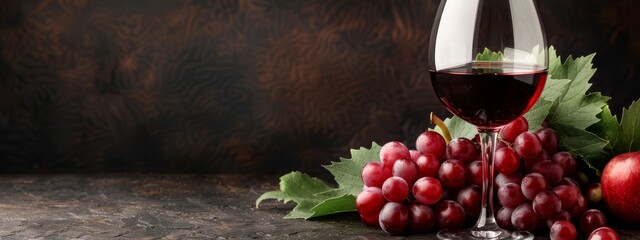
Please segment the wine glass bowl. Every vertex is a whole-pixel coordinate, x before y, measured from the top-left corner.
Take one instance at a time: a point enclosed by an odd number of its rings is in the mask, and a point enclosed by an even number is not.
[[[495,221],[493,207],[493,157],[498,133],[502,127],[526,113],[538,99],[546,82],[548,63],[547,48],[544,32],[534,0],[442,0],[435,18],[429,46],[429,70],[433,89],[440,100],[450,112],[477,127],[481,137],[481,147],[483,159],[482,206],[479,218],[474,228],[458,230],[454,229],[444,230],[438,233],[439,239],[534,239],[531,233],[518,231],[512,232],[499,228]]]

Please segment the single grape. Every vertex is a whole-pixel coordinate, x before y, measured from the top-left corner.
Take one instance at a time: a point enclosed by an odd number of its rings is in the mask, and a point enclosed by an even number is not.
[[[554,223],[550,229],[550,239],[553,240],[575,240],[577,237],[577,231],[574,226],[570,221],[558,221]]]
[[[394,164],[392,170],[392,175],[395,176],[403,178],[407,183],[410,186],[412,186],[414,182],[418,179],[418,167],[414,161],[407,159],[398,159]]]
[[[535,157],[539,154],[542,149],[542,146],[538,137],[534,134],[530,132],[523,132],[515,139],[514,146],[516,151],[518,155],[526,159]]]
[[[499,140],[496,143],[496,149],[499,149],[505,147],[509,147],[509,146],[505,141]]]
[[[556,221],[567,221],[571,222],[572,220],[572,218],[570,214],[566,211],[565,210],[561,210],[555,217],[551,219],[547,219],[547,225],[550,229]]]
[[[409,193],[409,187],[406,181],[402,178],[394,176],[387,179],[383,184],[381,189],[383,195],[388,201],[395,202],[402,202],[408,197]]]
[[[513,210],[511,218],[511,222],[514,227],[519,230],[524,231],[530,231],[534,230],[539,225],[540,219],[538,215],[534,211],[530,203],[524,203]]]
[[[389,234],[394,235],[400,234],[404,232],[407,227],[409,219],[409,214],[406,206],[403,204],[395,202],[387,202],[384,206],[380,212],[379,217],[379,224],[383,231]]]
[[[580,219],[580,227],[582,231],[585,235],[588,235],[592,233],[595,229],[606,226],[606,218],[604,214],[600,211],[596,209],[591,209],[583,213]]]
[[[415,150],[409,150],[411,158],[414,162],[416,162],[419,156],[420,157],[422,155],[419,151]]]
[[[500,173],[508,175],[513,174],[519,169],[520,164],[519,157],[516,152],[512,149],[508,147],[504,147],[497,150],[494,156],[494,166],[496,170]]]
[[[571,178],[566,178],[565,176],[558,184],[558,186],[564,185],[573,187],[579,191],[577,192],[581,192],[579,183],[575,180]]]
[[[426,131],[419,135],[416,141],[416,149],[423,154],[427,154],[428,153],[433,154],[436,158],[441,159],[444,157],[446,149],[446,143],[443,137],[439,133],[432,131]]]
[[[465,213],[463,208],[461,205],[454,201],[449,200],[445,200],[440,202],[436,207],[435,211],[436,219],[436,225],[441,229],[455,228],[459,228],[463,225],[465,218]]]
[[[466,138],[456,138],[451,141],[448,145],[446,149],[446,155],[447,159],[455,159],[460,161],[464,163],[465,165],[475,160],[479,152],[479,151],[475,144],[470,140]]]
[[[428,232],[432,229],[435,224],[435,215],[433,211],[429,206],[416,202],[412,202],[408,204],[409,222],[409,229],[414,233],[424,233]]]
[[[600,183],[592,183],[587,186],[586,191],[586,197],[589,203],[596,204],[600,203],[602,200],[602,188]]]
[[[563,177],[572,177],[576,172],[577,166],[577,162],[574,156],[568,152],[558,152],[552,155],[551,158],[552,161],[555,162],[561,166],[563,170]]]
[[[580,171],[577,171],[574,179],[577,181],[580,186],[584,186],[588,184],[590,182],[588,176],[584,173]]]
[[[401,159],[411,159],[411,156],[409,150],[403,143],[396,141],[392,141],[383,145],[380,150],[379,156],[382,163],[388,168],[392,168],[396,160]]]
[[[608,227],[601,227],[597,229],[596,229],[589,235],[588,240],[618,240],[620,239],[618,234],[612,229]]]
[[[556,152],[557,151],[558,139],[556,134],[555,131],[550,128],[541,128],[535,132],[536,136],[539,138],[542,145],[542,148],[546,151],[550,153]]]
[[[365,223],[366,225],[373,226],[379,226],[379,214],[377,214],[370,216],[360,215],[361,221]]]
[[[416,200],[421,203],[429,205],[434,204],[440,200],[442,196],[443,191],[442,187],[440,183],[437,179],[430,177],[422,177],[416,181],[412,188],[413,194]]]
[[[450,159],[443,162],[441,165],[437,176],[441,183],[445,188],[452,189],[457,189],[461,187],[465,184],[466,180],[466,166],[462,162],[458,160],[454,160]]]
[[[373,161],[375,162],[368,162],[363,168],[361,175],[362,180],[365,186],[372,187],[376,187],[381,188],[384,181],[393,175],[390,168],[385,168],[382,162]]]
[[[477,160],[470,163],[467,168],[467,175],[468,179],[467,180],[468,184],[482,185],[482,161]]]
[[[563,176],[563,171],[562,167],[558,164],[554,162],[549,160],[545,160],[537,163],[531,168],[531,172],[539,173],[544,176],[550,186],[554,186],[562,180]]]
[[[528,128],[528,123],[526,119],[523,117],[519,117],[519,118],[508,124],[503,127],[503,128],[500,132],[500,136],[505,140],[513,143],[518,136],[522,133],[527,131],[529,127]]]
[[[456,201],[462,206],[467,216],[476,217],[480,214],[482,197],[482,188],[476,185],[470,185],[464,188],[463,188],[458,192]]]
[[[439,158],[438,160],[434,155],[428,153],[423,155],[422,155],[417,159],[416,163],[418,167],[418,176],[421,177],[436,177],[440,166]]]
[[[561,210],[561,201],[559,197],[553,191],[547,190],[548,191],[543,191],[536,195],[533,201],[533,208],[537,215],[545,219],[551,219],[555,217]]]
[[[587,209],[587,201],[581,194],[577,199],[576,203],[572,208],[568,209],[566,209],[571,215],[572,217],[577,218],[581,216]]]
[[[553,190],[560,199],[561,201],[562,209],[566,210],[569,209],[573,208],[576,204],[580,195],[580,194],[579,190],[575,187],[568,185],[560,185],[556,187]]]
[[[513,229],[513,226],[511,222],[511,218],[513,210],[512,208],[504,207],[502,207],[497,213],[495,217],[497,223],[501,228],[506,229]]]
[[[356,208],[360,215],[366,217],[371,217],[375,216],[377,217],[379,213],[382,208],[387,202],[382,193],[381,189],[376,187],[368,187],[361,192],[357,197],[356,202]]]
[[[524,203],[526,200],[521,190],[520,186],[514,183],[507,183],[498,189],[497,193],[499,201],[502,206],[508,207],[513,209]]]
[[[523,178],[521,184],[521,189],[525,197],[530,200],[534,200],[535,196],[539,193],[546,190],[548,186],[547,182],[543,176],[544,175],[542,175],[538,173],[530,173]]]
[[[520,177],[514,175],[510,175],[498,174],[495,178],[494,186],[498,189],[508,183],[514,183],[518,185],[520,185],[522,180]]]

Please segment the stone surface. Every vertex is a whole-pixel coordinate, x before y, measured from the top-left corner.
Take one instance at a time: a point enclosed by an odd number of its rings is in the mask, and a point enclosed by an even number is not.
[[[270,200],[262,203],[259,209],[255,209],[255,199],[263,192],[277,189],[277,176],[251,175],[192,175],[128,174],[110,174],[102,175],[0,175],[0,239],[28,239],[33,238],[56,239],[247,239],[281,239],[285,238],[314,239],[384,239],[389,237],[379,229],[363,225],[355,212],[311,220],[286,220],[281,218],[294,206]],[[638,230],[620,231],[623,239],[640,239]],[[433,239],[433,235],[399,236],[392,238]]]

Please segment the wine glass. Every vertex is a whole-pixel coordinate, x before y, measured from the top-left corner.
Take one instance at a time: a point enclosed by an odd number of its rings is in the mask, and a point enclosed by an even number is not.
[[[533,235],[525,231],[510,231],[502,229],[497,225],[494,217],[493,200],[494,174],[493,159],[498,134],[502,127],[526,113],[540,96],[546,80],[548,64],[547,48],[544,32],[534,0],[442,0],[435,18],[430,40],[429,65],[430,76],[434,90],[440,100],[451,113],[476,126],[480,134],[483,168],[481,213],[475,226],[470,229],[446,229],[438,233],[439,239],[533,239]]]

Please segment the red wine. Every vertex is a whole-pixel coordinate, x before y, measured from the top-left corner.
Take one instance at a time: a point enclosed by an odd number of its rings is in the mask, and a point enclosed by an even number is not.
[[[528,111],[537,100],[541,93],[547,78],[547,70],[528,66],[516,66],[512,64],[500,63],[474,62],[458,67],[430,72],[433,87],[440,100],[453,114],[474,125],[483,128],[496,128],[509,123]]]

